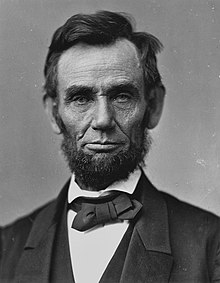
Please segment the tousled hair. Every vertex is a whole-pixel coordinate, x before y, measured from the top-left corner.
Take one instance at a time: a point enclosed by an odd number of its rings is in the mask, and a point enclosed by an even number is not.
[[[60,56],[66,50],[79,43],[83,43],[94,46],[105,46],[113,44],[120,39],[127,39],[135,45],[139,54],[143,69],[146,93],[146,96],[150,90],[156,86],[162,86],[161,79],[157,66],[157,61],[156,54],[161,51],[163,45],[156,37],[151,34],[144,32],[135,32],[132,23],[131,17],[123,13],[118,13],[107,11],[100,11],[94,14],[78,14],[74,15],[67,20],[65,24],[56,30],[53,36],[46,59],[44,70],[45,81],[44,88],[45,91],[44,100],[48,97],[52,97],[55,101],[58,97],[57,92],[57,67]]]

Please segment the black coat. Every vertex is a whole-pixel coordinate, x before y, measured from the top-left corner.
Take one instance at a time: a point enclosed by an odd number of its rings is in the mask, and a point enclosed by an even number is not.
[[[220,219],[215,215],[185,203],[165,193],[157,191],[142,173],[141,178],[135,191],[136,197],[143,205],[140,215],[129,227],[113,257],[103,275],[100,282],[105,283],[113,283],[172,282],[200,282],[220,282]],[[68,182],[56,200],[48,204],[31,214],[0,230],[1,236],[1,259],[0,282],[43,282],[74,282],[69,251],[66,221],[66,203],[69,184]]]

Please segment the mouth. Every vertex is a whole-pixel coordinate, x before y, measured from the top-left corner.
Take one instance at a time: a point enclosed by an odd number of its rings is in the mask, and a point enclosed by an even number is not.
[[[115,142],[109,141],[94,141],[96,142],[86,143],[85,145],[86,149],[91,150],[89,151],[100,152],[108,152],[113,151],[122,146],[122,143]]]

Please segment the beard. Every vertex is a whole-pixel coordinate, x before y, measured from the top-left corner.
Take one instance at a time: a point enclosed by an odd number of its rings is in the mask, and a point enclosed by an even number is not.
[[[90,154],[86,153],[82,150],[77,150],[76,147],[75,140],[65,131],[63,131],[63,140],[61,146],[62,151],[69,166],[71,172],[75,174],[75,177],[78,183],[83,184],[87,189],[94,190],[101,190],[105,188],[109,185],[115,182],[127,179],[132,172],[140,165],[144,165],[144,159],[150,148],[151,142],[151,138],[147,130],[143,131],[142,141],[138,147],[135,143],[131,143],[128,149],[124,149],[119,152],[115,153],[102,153]]]

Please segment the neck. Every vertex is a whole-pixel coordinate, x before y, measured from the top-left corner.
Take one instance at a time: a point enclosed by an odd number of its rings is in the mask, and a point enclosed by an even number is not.
[[[78,185],[82,190],[91,191],[99,191],[104,190],[114,182],[105,183],[103,181],[102,183],[100,182],[101,183],[100,186],[93,187],[89,186],[86,186],[79,178],[76,178],[75,180]]]

